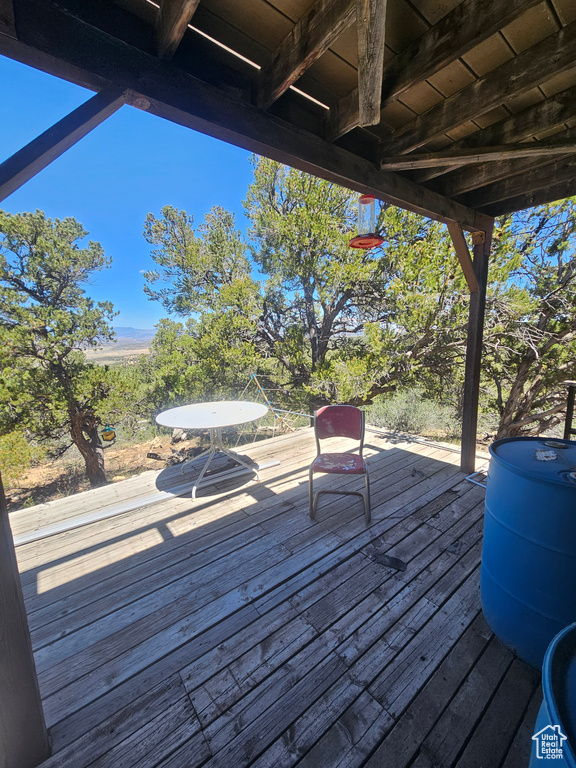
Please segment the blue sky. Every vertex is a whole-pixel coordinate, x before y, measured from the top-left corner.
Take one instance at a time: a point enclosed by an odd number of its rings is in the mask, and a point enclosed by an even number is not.
[[[111,300],[119,313],[114,325],[150,329],[165,314],[158,303],[148,301],[143,292],[142,270],[151,268],[150,248],[141,234],[147,212],[158,215],[163,205],[171,204],[192,214],[198,226],[211,206],[220,205],[235,212],[240,229],[245,225],[241,203],[251,179],[250,153],[128,106],[123,107],[22,187],[0,203],[0,209],[13,213],[41,209],[51,218],[75,217],[90,232],[89,239],[99,241],[112,259],[112,267],[97,274],[86,292],[95,300]],[[0,124],[0,161],[4,160],[90,97],[93,93],[0,55],[0,94],[2,109]]]

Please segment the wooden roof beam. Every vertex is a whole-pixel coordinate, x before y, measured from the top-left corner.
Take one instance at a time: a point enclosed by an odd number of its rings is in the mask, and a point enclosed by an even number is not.
[[[41,61],[43,69],[83,84],[107,82],[130,90],[143,100],[135,104],[156,115],[243,148],[266,156],[359,192],[368,193],[401,207],[441,221],[457,220],[464,229],[485,229],[490,218],[448,199],[397,174],[382,172],[372,162],[259,109],[249,102],[236,97],[141,50],[73,15],[58,5],[39,0],[26,0],[27,24],[20,30],[18,42],[0,34],[0,52],[24,62]],[[62,46],[62,39],[74,41],[73,45]]]
[[[0,202],[47,166],[116,111],[124,104],[126,95],[123,89],[114,86],[94,96],[17,152],[0,165]]]
[[[403,154],[417,149],[431,140],[464,123],[477,117],[502,103],[505,94],[510,93],[517,97],[554,75],[558,75],[576,65],[576,20],[558,32],[548,37],[433,107],[425,113],[395,131],[382,145],[387,155]]]
[[[537,104],[455,142],[451,145],[450,149],[471,148],[496,145],[502,145],[526,140],[544,131],[561,127],[569,120],[576,118],[576,85],[552,96]],[[427,181],[453,169],[448,166],[428,169],[415,173],[412,178],[419,183]],[[569,134],[564,134],[562,138],[567,138]]]
[[[576,195],[576,178],[572,178],[566,181],[563,181],[533,192],[521,194],[501,201],[497,203],[488,205],[485,210],[489,215],[498,216],[511,213],[531,207],[542,205],[571,197]]]
[[[541,166],[535,166],[505,180],[468,193],[459,199],[466,205],[473,205],[478,208],[484,208],[508,199],[536,192],[541,189],[549,187],[576,178],[576,158],[561,158]]]
[[[284,93],[329,47],[356,19],[356,0],[318,0],[315,4],[297,23],[275,51],[269,64],[261,70],[259,78],[258,97],[258,106],[262,109],[266,109]]]
[[[377,125],[380,121],[385,40],[385,24],[387,0],[357,0],[357,19],[359,67],[358,73],[359,111],[358,121],[360,126]]]
[[[551,160],[550,156],[545,154],[536,154],[528,155],[521,159],[517,159],[513,156],[509,158],[503,159],[496,163],[492,162],[483,162],[471,168],[466,167],[447,175],[433,186],[436,190],[450,197],[454,197],[479,188],[505,179],[528,170],[545,165]],[[562,135],[562,144],[567,147],[572,142],[576,153],[576,127],[565,131]],[[556,144],[560,148],[560,140]]]
[[[411,87],[427,79],[489,37],[529,8],[542,0],[464,0],[420,37],[386,64],[383,70],[383,92],[381,107],[399,98]],[[328,134],[332,140],[341,136],[360,124],[358,89],[354,89],[339,101],[330,111]]]
[[[160,0],[159,12],[157,17],[156,30],[157,49],[159,58],[167,60],[171,59],[182,39],[200,1],[201,0]]]
[[[432,153],[411,154],[382,159],[381,164],[382,170],[409,170],[447,165],[465,165],[476,164],[486,161],[492,162],[520,158],[562,155],[576,153],[576,140],[566,141],[527,143],[470,149],[450,149]]]

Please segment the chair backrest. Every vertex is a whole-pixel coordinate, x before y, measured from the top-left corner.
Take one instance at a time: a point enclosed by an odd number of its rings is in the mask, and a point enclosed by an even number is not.
[[[319,440],[332,437],[347,437],[360,441],[360,455],[362,453],[365,425],[364,412],[354,406],[346,405],[330,405],[319,409],[316,413],[314,425],[318,451],[320,453]]]

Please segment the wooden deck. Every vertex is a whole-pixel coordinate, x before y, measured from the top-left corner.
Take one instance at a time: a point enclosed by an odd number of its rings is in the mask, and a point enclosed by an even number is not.
[[[180,468],[165,470],[11,515],[53,755],[43,766],[138,768],[258,768],[447,767],[525,768],[539,699],[539,676],[502,647],[487,628],[480,611],[478,579],[484,490],[466,480],[458,468],[459,453],[441,447],[369,433],[367,451],[372,484],[372,526],[366,527],[360,498],[322,496],[315,525],[307,517],[307,468],[315,452],[312,431],[304,430],[242,449],[261,464],[278,460],[282,463],[263,471],[261,484],[243,478],[200,489],[197,501],[176,494],[183,489]],[[379,563],[384,553],[406,563],[405,571]]]

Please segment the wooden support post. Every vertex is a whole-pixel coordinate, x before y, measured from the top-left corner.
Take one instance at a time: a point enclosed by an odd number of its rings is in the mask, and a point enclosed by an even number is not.
[[[112,87],[97,94],[65,117],[2,163],[0,165],[0,202],[47,166],[122,106],[125,100],[125,90],[116,87]]]
[[[369,126],[379,124],[381,115],[382,85],[385,45],[385,25],[387,0],[357,0],[358,73],[359,115],[358,120],[359,126]]]
[[[449,221],[447,224],[449,231],[456,253],[465,276],[470,293],[478,291],[479,287],[473,264],[463,231],[458,222]]]
[[[572,424],[574,415],[574,411],[576,387],[576,381],[568,381],[564,382],[568,389],[567,405],[564,430],[563,438],[566,440],[572,440],[572,435],[576,434],[576,429],[572,429]]]
[[[0,477],[0,765],[12,768],[33,768],[49,756],[49,749],[26,614],[2,482]]]
[[[490,248],[492,238],[493,220],[492,225],[485,233],[485,241],[474,245],[473,250],[473,266],[478,286],[478,290],[471,293],[469,311],[463,404],[463,412],[461,450],[461,470],[468,475],[475,472],[476,445],[482,345]]]

